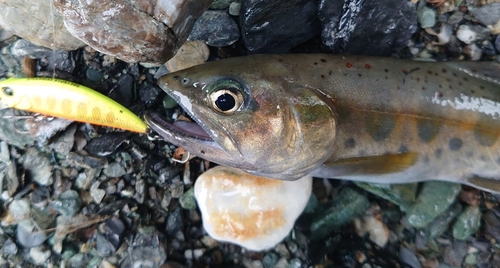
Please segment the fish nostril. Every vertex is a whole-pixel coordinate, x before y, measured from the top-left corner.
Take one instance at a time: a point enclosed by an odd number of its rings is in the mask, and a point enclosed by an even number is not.
[[[3,87],[2,90],[5,95],[9,96],[13,96],[14,92],[13,92],[12,88],[8,87]]]

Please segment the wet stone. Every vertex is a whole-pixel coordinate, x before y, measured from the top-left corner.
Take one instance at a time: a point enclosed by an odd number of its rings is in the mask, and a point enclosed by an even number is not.
[[[239,2],[232,2],[229,7],[228,12],[231,16],[239,16],[241,8],[241,3]]]
[[[110,98],[127,107],[131,105],[134,97],[133,96],[134,81],[134,77],[130,74],[126,74],[122,76],[121,76],[118,82],[110,91],[108,95]]]
[[[262,264],[264,268],[270,268],[275,267],[279,260],[279,255],[271,251],[266,254],[262,260]]]
[[[427,6],[422,2],[419,6],[418,8],[417,15],[419,23],[422,28],[426,28],[433,27],[436,23],[437,15],[437,11],[433,8]]]
[[[467,243],[463,241],[454,241],[446,246],[444,249],[443,256],[443,261],[447,264],[456,267],[460,267],[462,263],[462,261],[466,255],[467,253]]]
[[[401,248],[399,252],[399,257],[402,262],[413,268],[420,268],[422,267],[414,251],[409,249],[405,247],[401,247]]]
[[[47,238],[45,231],[40,229],[38,225],[36,225],[33,221],[29,220],[21,221],[17,226],[17,233],[16,231],[17,242],[22,246],[26,248],[30,248],[35,247],[42,244]]]
[[[170,72],[173,72],[181,70],[204,63],[208,58],[210,53],[209,49],[204,42],[199,40],[193,41],[187,41],[179,50],[175,56],[168,61],[165,65]]]
[[[452,233],[454,238],[458,240],[464,240],[471,235],[476,233],[480,227],[481,221],[481,212],[478,206],[468,206],[458,217],[453,227]]]
[[[497,36],[495,40],[495,47],[497,51],[500,51],[500,34],[498,35]]]
[[[305,42],[319,34],[320,28],[320,24],[317,15],[318,5],[316,1],[308,0],[281,0],[277,1],[263,0],[250,0],[242,2],[239,17],[243,42],[248,50],[253,53],[283,53],[300,44]]]
[[[2,256],[7,257],[12,255],[16,255],[18,251],[18,248],[16,244],[12,239],[8,238],[5,242],[2,247]]]
[[[187,191],[179,198],[179,202],[182,208],[189,210],[195,209],[197,208],[196,201],[194,193],[194,186]]]
[[[106,240],[106,239],[103,235],[98,232],[95,235],[96,246],[97,254],[102,257],[107,257],[113,254],[116,250],[116,249],[113,245],[113,244]]]
[[[365,190],[383,198],[399,206],[402,211],[405,211],[415,202],[418,185],[417,183],[401,184],[378,184],[372,183],[354,182],[357,186]]]
[[[214,0],[210,7],[210,9],[224,9],[228,8],[233,1],[236,1],[234,0]]]
[[[56,209],[61,215],[68,216],[74,216],[79,212],[80,208],[82,202],[79,195],[76,191],[72,190],[68,190],[59,196],[51,205],[54,209]]]
[[[170,213],[167,219],[167,226],[166,230],[168,235],[173,235],[180,230],[182,230],[183,226],[182,216],[180,208],[177,208]]]
[[[199,40],[204,41],[208,45],[216,47],[229,46],[238,40],[240,36],[240,32],[237,25],[225,10],[207,10],[197,20],[188,38],[189,41]]]
[[[99,181],[95,181],[90,188],[90,194],[96,204],[100,204],[105,195],[106,195],[106,191],[102,189],[99,189],[101,183]]]
[[[326,236],[332,231],[345,224],[353,220],[357,216],[364,212],[369,206],[369,200],[363,195],[349,187],[345,187],[334,200],[326,204],[326,210],[320,213],[314,217],[310,227],[311,234],[310,239],[312,240],[316,240]]]
[[[107,133],[96,138],[90,140],[88,144],[84,148],[84,150],[93,155],[100,156],[106,156],[110,155],[114,153],[119,149],[121,145],[127,142],[130,133],[114,132],[112,133]]]
[[[158,87],[147,82],[143,82],[139,88],[139,96],[141,101],[143,102],[148,106],[154,103],[156,100],[161,91]]]
[[[23,166],[27,171],[34,181],[41,185],[49,185],[53,183],[52,172],[53,168],[47,155],[40,153],[36,148],[32,147],[26,151],[25,156],[23,163]]]
[[[162,242],[160,242],[160,239],[154,227],[146,227],[144,228],[140,228],[137,233],[132,244],[133,248],[131,253],[124,261],[121,265],[123,267],[159,267],[165,262],[167,258],[167,254]]]
[[[319,17],[322,24],[322,35],[323,43],[336,53],[362,54],[367,55],[389,56],[393,51],[405,47],[413,34],[418,29],[416,8],[414,2],[403,0],[396,0],[368,1],[356,0],[336,1],[320,0]]]
[[[484,25],[493,25],[500,21],[500,3],[490,3],[478,8],[472,10],[471,13],[478,21]]]
[[[110,178],[118,178],[123,176],[127,173],[125,169],[120,163],[116,162],[112,162],[105,168],[103,170],[104,175],[105,175]]]
[[[458,203],[453,204],[448,210],[443,213],[436,218],[427,226],[426,231],[426,236],[431,239],[438,237],[442,234],[449,228],[449,224],[454,220],[461,211],[463,207]]]
[[[434,219],[449,208],[455,201],[461,189],[461,185],[459,184],[444,182],[438,182],[430,181],[424,183],[421,191],[414,205],[408,209],[406,217],[410,225],[417,228],[422,228],[427,226]]]

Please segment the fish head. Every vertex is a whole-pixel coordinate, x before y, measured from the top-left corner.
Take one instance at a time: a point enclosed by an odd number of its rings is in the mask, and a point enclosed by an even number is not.
[[[24,96],[22,81],[14,78],[9,78],[4,80],[0,81],[0,109],[9,108],[13,108],[26,110],[31,108],[31,102]]]
[[[277,57],[264,55],[258,56],[227,59],[194,67],[166,75],[160,78],[158,82],[161,88],[175,100],[193,119],[206,134],[199,135],[189,131],[186,127],[178,127],[165,121],[157,114],[151,112],[146,115],[146,123],[166,140],[200,157],[219,164],[239,168],[256,175],[279,179],[291,180],[299,178],[309,173],[327,159],[331,153],[335,134],[335,120],[333,108],[319,91],[317,85],[300,71],[280,61]]]

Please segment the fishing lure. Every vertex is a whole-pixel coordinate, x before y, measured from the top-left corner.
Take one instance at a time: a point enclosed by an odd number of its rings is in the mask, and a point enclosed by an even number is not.
[[[29,111],[76,121],[117,128],[142,133],[146,133],[147,125],[140,118],[123,106],[111,99],[100,93],[82,85],[63,80],[51,78],[10,78],[0,82],[0,102],[6,107]]]

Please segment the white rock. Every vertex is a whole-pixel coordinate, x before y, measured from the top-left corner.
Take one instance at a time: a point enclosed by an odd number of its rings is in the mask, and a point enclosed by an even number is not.
[[[476,32],[471,29],[468,25],[461,25],[458,29],[456,35],[458,39],[467,44],[471,44],[473,42],[477,39],[477,36]]]
[[[389,239],[389,230],[385,224],[374,215],[380,212],[380,208],[377,206],[373,206],[367,210],[364,215],[362,219],[356,218],[354,221],[355,226],[358,236],[363,237],[368,232],[370,240],[379,246],[384,247],[387,243]]]
[[[47,260],[51,255],[51,251],[46,249],[45,250],[40,246],[38,247],[34,247],[29,250],[29,255],[33,263],[33,264],[40,265],[44,265]]]
[[[21,200],[13,200],[9,205],[8,212],[2,219],[2,225],[5,226],[9,225],[16,224],[22,221],[30,218],[30,204],[28,200],[24,199],[19,199]]]
[[[282,240],[290,231],[293,227],[296,219],[301,214],[309,199],[312,187],[312,177],[307,176],[296,181],[281,181],[250,175],[238,169],[218,166],[202,174],[195,183],[195,195],[200,209],[205,230],[216,240],[231,242],[242,246],[250,250],[261,251],[274,246]]]

